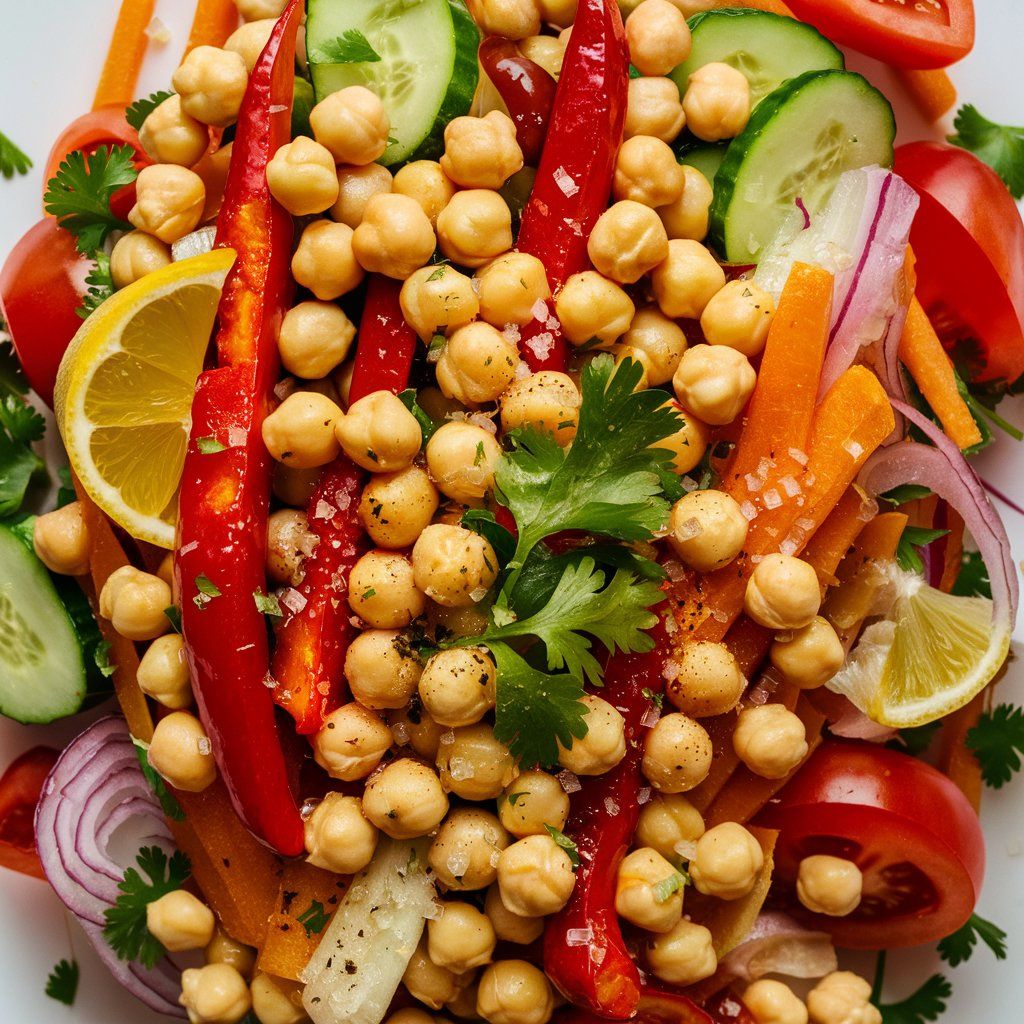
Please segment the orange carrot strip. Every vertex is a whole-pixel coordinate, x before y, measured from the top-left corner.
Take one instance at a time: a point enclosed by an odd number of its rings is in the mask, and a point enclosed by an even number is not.
[[[123,0],[93,101],[93,110],[109,105],[125,107],[131,102],[149,40],[145,31],[153,17],[155,0]]]
[[[977,725],[984,710],[987,693],[983,690],[967,704],[950,715],[944,720],[937,765],[962,791],[977,812],[980,808],[983,786],[979,762],[967,743],[967,733]]]
[[[228,37],[239,25],[238,10],[234,0],[198,0],[185,51],[186,54],[196,47],[201,45],[222,46]]]
[[[721,0],[716,6],[723,7],[738,7],[758,10],[789,17],[795,17],[789,7],[780,0],[734,0]]]
[[[931,122],[937,121],[955,106],[957,99],[957,90],[945,69],[898,69],[897,73],[908,93],[921,113]]]
[[[939,589],[949,594],[961,571],[964,546],[963,542],[965,525],[961,516],[953,509],[946,505],[946,528],[949,532],[944,540],[945,545],[943,555],[944,561],[942,575],[939,584]]]
[[[914,297],[911,301],[899,348],[899,356],[930,406],[938,417],[944,430],[961,451],[981,442],[981,433],[968,407],[959,393],[952,364],[920,302]]]

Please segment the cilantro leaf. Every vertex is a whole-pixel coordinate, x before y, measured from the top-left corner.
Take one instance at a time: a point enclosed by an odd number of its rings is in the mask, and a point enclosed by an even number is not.
[[[179,634],[182,634],[181,612],[176,606],[172,605],[164,610],[164,614],[170,623],[174,631]]]
[[[86,319],[113,294],[115,290],[110,265],[110,258],[103,249],[98,249],[93,256],[95,266],[86,274],[85,282],[88,286],[85,294],[82,298],[82,304],[76,309],[76,313],[82,320]]]
[[[166,100],[175,95],[173,91],[161,90],[136,100],[125,109],[125,119],[136,131],[140,130],[147,117]]]
[[[41,439],[45,431],[45,422],[38,412],[17,395],[9,393],[0,398],[0,517],[14,514],[21,507],[32,476],[44,467],[43,461],[31,448],[32,443]]]
[[[15,395],[25,395],[29,390],[29,385],[13,347],[13,343],[8,339],[0,342],[0,393]],[[0,323],[0,329],[5,329],[6,325]]]
[[[974,913],[966,923],[958,930],[937,943],[940,957],[954,967],[970,958],[979,938],[990,949],[997,960],[1003,960],[1007,958],[1006,941],[1007,933],[993,923]]]
[[[193,602],[201,611],[215,598],[221,596],[221,591],[205,574],[201,574],[196,577],[196,587],[198,592],[193,598]]]
[[[254,601],[258,611],[262,614],[273,617],[279,618],[283,616],[282,608],[278,599],[274,594],[265,594],[258,590],[253,593]]]
[[[378,62],[382,59],[363,33],[357,29],[352,28],[347,30],[337,37],[321,45],[310,57],[311,62],[334,64]]]
[[[1007,704],[1000,704],[981,716],[977,725],[968,731],[966,738],[967,745],[974,753],[979,763],[983,780],[989,787],[998,789],[1008,782],[1022,767],[1021,757],[1024,753],[1024,708]]]
[[[197,439],[197,448],[200,454],[214,454],[225,450],[227,447],[213,436],[206,436]]]
[[[139,763],[144,777],[160,804],[164,814],[168,819],[176,821],[183,821],[185,817],[183,810],[164,780],[149,763],[148,754],[149,745],[132,737]]]
[[[912,756],[922,756],[928,749],[942,724],[939,720],[919,726],[899,729],[898,738],[887,744],[893,749],[902,751]]]
[[[399,398],[417,421],[422,431],[424,445],[442,424],[433,420],[419,404],[417,400],[417,391],[413,388],[407,388],[398,394]]]
[[[949,530],[937,530],[911,526],[907,526],[904,530],[899,542],[896,554],[896,559],[900,567],[906,571],[912,571],[920,574],[924,572],[924,564],[916,548],[925,546],[947,534]]]
[[[580,864],[580,859],[577,844],[559,830],[553,826],[546,824],[543,826],[557,846],[566,851],[574,868],[578,868]]]
[[[467,509],[459,522],[462,526],[479,534],[489,542],[494,550],[500,565],[504,566],[513,556],[516,544],[516,540],[512,533],[497,522],[493,512],[482,509]]]
[[[79,966],[75,960],[62,959],[54,967],[48,976],[44,991],[47,996],[68,1006],[72,1006],[75,1002],[80,976]]]
[[[119,887],[121,893],[114,906],[106,909],[103,936],[120,959],[140,962],[144,967],[153,967],[165,953],[164,947],[149,931],[146,924],[146,908],[148,904],[181,887],[190,875],[191,867],[186,855],[177,850],[168,860],[167,854],[158,846],[142,847],[137,856],[138,870],[129,866]]]
[[[57,470],[57,474],[60,484],[56,498],[56,507],[61,508],[68,504],[77,500],[77,495],[74,489],[70,467],[68,466],[60,466]]]
[[[974,105],[967,104],[959,110],[954,121],[956,133],[948,137],[949,142],[971,152],[997,172],[1016,200],[1024,196],[1024,128],[999,125],[983,116]]]
[[[88,156],[80,151],[71,152],[60,165],[57,173],[49,182],[43,199],[46,212],[55,216],[60,225],[75,234],[79,251],[93,257],[113,230],[132,230],[132,225],[115,216],[110,209],[111,197],[122,187],[134,181],[138,174],[133,165],[134,150],[129,144],[110,148],[102,146]]]
[[[16,175],[25,175],[33,165],[32,160],[8,137],[0,132],[0,173],[6,179],[10,179]]]
[[[952,987],[948,980],[941,975],[936,974],[929,978],[918,990],[902,1001],[892,1004],[877,1004],[882,1017],[883,1024],[923,1024],[937,1020],[946,1011],[946,1003],[952,993]]]
[[[308,937],[322,932],[330,917],[325,911],[324,904],[314,899],[310,905],[297,919],[303,926]]]
[[[897,487],[879,496],[894,506],[898,507],[909,502],[927,497],[932,493],[930,489],[922,485],[906,484]]]
[[[978,596],[992,599],[991,588],[987,569],[979,552],[975,551],[964,551],[962,557],[961,568],[950,593],[960,596]]]

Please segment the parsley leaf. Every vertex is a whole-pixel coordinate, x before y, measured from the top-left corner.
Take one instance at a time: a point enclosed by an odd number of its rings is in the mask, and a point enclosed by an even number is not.
[[[991,599],[991,587],[987,569],[979,552],[975,551],[964,551],[962,556],[961,569],[952,588],[951,593],[958,596],[978,596]]]
[[[949,142],[973,153],[997,172],[1007,186],[1014,198],[1019,199],[1024,195],[1024,128],[1004,126],[987,119],[973,105],[967,104],[958,111],[954,123],[956,133],[948,138]]]
[[[150,764],[148,758],[149,745],[132,737],[139,763],[144,777],[160,804],[164,814],[169,820],[180,821],[185,820],[185,815],[176,798],[168,787],[165,781]]]
[[[80,976],[79,966],[75,960],[62,959],[54,967],[48,976],[44,991],[47,996],[68,1006],[72,1006],[75,1002]]]
[[[918,990],[902,1001],[892,1004],[877,1004],[882,1017],[883,1024],[923,1024],[937,1020],[946,1011],[946,1002],[952,994],[952,987],[948,980],[941,975],[936,974],[929,978]]]
[[[25,175],[33,165],[32,161],[12,140],[0,132],[0,173],[6,179],[10,179],[16,175]]]
[[[497,522],[493,513],[483,509],[467,509],[460,521],[460,525],[479,534],[489,542],[494,550],[501,566],[505,565],[511,558],[515,551],[516,540],[512,533]]]
[[[938,942],[938,949],[940,957],[954,967],[970,959],[979,938],[992,952],[997,960],[1003,960],[1007,958],[1006,941],[1007,933],[993,923],[974,913],[960,929]]]
[[[45,431],[45,422],[36,410],[30,406],[18,395],[9,393],[0,398],[0,516],[10,515],[18,511],[22,504],[32,476],[44,466],[42,459],[32,450],[31,444],[41,439]]]
[[[337,37],[321,45],[310,57],[311,62],[333,64],[378,62],[382,59],[363,33],[357,29],[352,28],[347,30]]]
[[[399,393],[398,397],[418,422],[422,432],[424,445],[432,437],[441,424],[433,420],[419,404],[417,400],[417,391],[413,388],[408,388]]]
[[[93,256],[95,266],[86,274],[85,282],[88,287],[82,298],[82,304],[76,309],[76,313],[82,320],[86,319],[105,301],[113,294],[115,290],[110,267],[110,258],[103,249],[97,249]]]
[[[205,574],[201,574],[196,577],[196,587],[198,592],[193,598],[193,602],[201,611],[215,598],[221,596],[221,591]]]
[[[546,824],[543,826],[557,846],[566,851],[574,868],[579,868],[580,861],[577,844],[559,830],[553,826]]]
[[[899,542],[895,558],[902,569],[922,574],[925,566],[916,548],[925,546],[947,534],[949,530],[937,530],[911,526],[907,526],[904,530]]]
[[[887,744],[891,749],[900,750],[912,756],[918,757],[924,754],[930,746],[941,725],[940,720],[919,726],[899,729],[898,738]]]
[[[197,438],[197,448],[200,454],[211,454],[218,453],[225,450],[227,447],[213,436],[208,436]]]
[[[308,937],[322,932],[330,917],[325,911],[324,905],[316,900],[312,900],[310,907],[296,918],[303,926]]]
[[[897,487],[879,496],[894,506],[898,507],[909,502],[927,497],[932,493],[930,489],[922,485],[906,484]]]
[[[179,634],[182,634],[181,612],[176,606],[172,605],[164,610],[164,614],[170,623],[174,631]]]
[[[254,601],[258,611],[265,615],[279,618],[283,616],[283,612],[278,598],[273,594],[265,594],[258,590],[253,593]]]
[[[13,347],[13,343],[8,338],[0,343],[0,393],[23,395],[29,391],[29,385]],[[6,325],[0,320],[0,330],[6,330]]]
[[[115,216],[110,209],[111,197],[122,187],[134,181],[138,174],[133,165],[134,150],[129,144],[110,148],[103,146],[87,156],[81,151],[73,151],[62,161],[54,178],[49,181],[44,198],[45,211],[55,216],[60,225],[75,234],[79,251],[91,257],[100,249],[113,230],[132,230],[132,225]]]
[[[106,909],[103,936],[120,959],[140,962],[144,967],[153,967],[165,953],[165,949],[148,930],[146,923],[146,908],[148,904],[181,887],[190,875],[191,867],[188,858],[178,850],[169,859],[161,847],[142,847],[137,856],[138,870],[129,866],[119,887],[121,893],[114,906]]]
[[[1022,768],[1021,757],[1024,752],[1024,708],[1007,704],[999,704],[990,711],[984,713],[975,727],[968,731],[966,738],[967,745],[974,753],[980,765],[982,777],[987,786],[998,789],[1008,782]]]
[[[161,90],[133,102],[125,109],[125,119],[136,131],[140,130],[147,117],[166,100],[175,95],[172,91]]]
[[[61,508],[68,504],[77,500],[77,495],[74,489],[70,467],[66,466],[61,466],[57,468],[57,473],[60,484],[56,498],[56,507]]]

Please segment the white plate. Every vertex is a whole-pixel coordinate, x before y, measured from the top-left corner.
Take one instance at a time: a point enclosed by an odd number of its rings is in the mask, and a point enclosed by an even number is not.
[[[0,129],[27,151],[37,165],[27,178],[0,182],[0,255],[39,217],[43,161],[58,131],[88,107],[118,6],[116,0],[5,0],[4,7],[4,52],[0,67]],[[4,996],[4,1019],[51,1024],[73,1020],[87,1024],[133,1021],[142,1024],[166,1020],[145,1010],[111,981],[77,929],[65,927],[64,910],[45,884],[0,869],[0,991]],[[979,25],[977,49],[953,73],[964,100],[976,103],[989,117],[1015,125],[1024,121],[1020,41],[1024,34],[1024,6],[1016,0],[977,0]],[[890,957],[891,994],[902,997],[938,968],[951,976],[955,992],[945,1021],[984,1019],[1000,1024],[1019,1019],[1024,998],[1024,974],[1009,963],[997,964],[984,948],[969,963],[950,973],[930,949]],[[1024,823],[1020,814],[1024,785],[1020,779],[998,793],[986,792],[983,818],[988,838],[989,874],[979,910],[1010,932],[1010,956],[1018,965],[1024,955]],[[183,45],[193,5],[192,0],[157,0],[157,14],[173,32],[169,44],[151,47],[139,94],[166,87]],[[978,461],[980,472],[1024,505],[1024,454],[1003,438]],[[55,728],[26,728],[0,719],[0,766],[6,765],[22,750],[41,742],[63,743],[82,727],[81,718]],[[55,961],[68,956],[72,948],[83,969],[78,1000],[70,1010],[46,998],[42,988]],[[906,104],[898,104],[902,141],[936,134]],[[893,97],[899,94],[888,70],[855,56],[849,62]],[[1024,519],[1004,508],[1018,563],[1024,555]],[[1000,698],[1024,701],[1024,673],[1018,667],[1000,688]],[[1024,424],[1024,402],[1017,401],[1012,418]],[[869,961],[857,965],[870,974]]]

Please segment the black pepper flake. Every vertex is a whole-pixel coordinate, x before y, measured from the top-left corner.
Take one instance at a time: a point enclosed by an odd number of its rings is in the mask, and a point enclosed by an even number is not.
[[[356,964],[353,960],[349,959],[345,961],[345,970],[347,974],[352,975],[357,973],[358,968]]]

